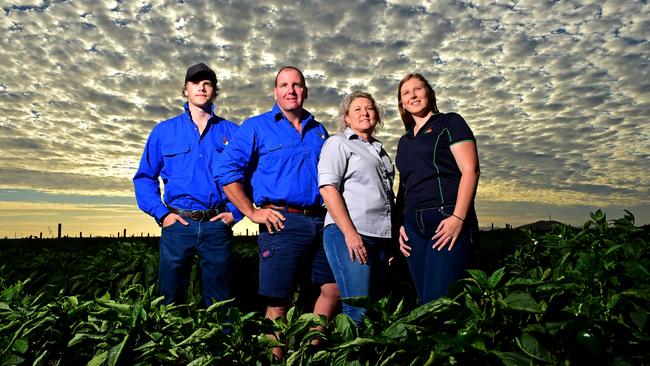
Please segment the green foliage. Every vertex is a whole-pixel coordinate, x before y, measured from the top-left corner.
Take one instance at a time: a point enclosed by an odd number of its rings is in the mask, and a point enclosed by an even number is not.
[[[650,232],[634,226],[634,218],[631,213],[610,222],[600,210],[580,230],[562,225],[543,235],[522,231],[504,231],[486,234],[495,242],[500,234],[504,238],[491,253],[485,244],[480,248],[482,261],[449,289],[449,296],[413,308],[402,298],[390,297],[375,301],[365,298],[346,299],[349,303],[369,309],[363,324],[358,325],[341,313],[329,322],[323,317],[292,308],[284,317],[271,322],[256,311],[242,311],[241,302],[225,301],[201,309],[198,278],[193,278],[187,304],[163,305],[155,286],[157,266],[156,246],[146,243],[114,243],[89,247],[63,243],[58,247],[43,248],[30,244],[20,247],[4,242],[0,250],[0,365],[86,364],[91,365],[268,365],[282,363],[288,365],[452,365],[456,364],[511,365],[599,364],[633,365],[645,363],[650,359],[649,315],[650,311]],[[256,254],[253,244],[236,249],[239,260],[250,265],[240,273],[256,272]],[[286,347],[286,358],[274,361],[270,349],[279,346]]]

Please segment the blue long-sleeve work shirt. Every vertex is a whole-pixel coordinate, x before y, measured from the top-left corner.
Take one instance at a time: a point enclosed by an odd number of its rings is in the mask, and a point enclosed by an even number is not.
[[[326,129],[305,110],[301,118],[302,132],[298,132],[286,118],[276,103],[272,110],[244,121],[224,152],[216,169],[216,177],[223,186],[235,182],[243,183],[248,191],[252,190],[252,200],[259,207],[270,203],[305,208],[323,204],[319,192],[317,166],[321,149],[328,136]]]
[[[218,157],[224,150],[239,126],[214,114],[214,104],[212,108],[212,115],[202,135],[199,134],[198,128],[191,118],[188,103],[184,104],[185,113],[155,125],[146,143],[139,167],[133,179],[137,203],[142,210],[155,218],[159,224],[169,212],[168,206],[186,210],[202,210],[227,207],[233,214],[236,221],[240,220],[243,216],[237,208],[228,201],[221,187],[214,179],[214,173]],[[164,203],[160,197],[159,176],[164,184]]]

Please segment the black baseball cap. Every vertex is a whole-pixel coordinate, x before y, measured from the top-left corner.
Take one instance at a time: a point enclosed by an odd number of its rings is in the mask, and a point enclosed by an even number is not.
[[[217,80],[215,72],[209,67],[203,63],[199,63],[189,67],[186,74],[185,79],[185,84],[189,81],[206,80],[210,80],[213,84],[217,85]]]

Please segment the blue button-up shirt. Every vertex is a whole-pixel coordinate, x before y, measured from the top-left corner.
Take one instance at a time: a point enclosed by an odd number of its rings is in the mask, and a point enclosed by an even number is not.
[[[138,206],[145,212],[154,217],[159,224],[164,216],[170,213],[166,205],[185,210],[203,210],[227,206],[234,216],[236,221],[244,217],[235,206],[228,201],[222,189],[213,178],[218,156],[222,153],[238,128],[236,124],[214,114],[214,105],[212,109],[212,115],[202,135],[199,134],[198,128],[191,118],[188,106],[185,102],[183,114],[157,124],[153,129],[148,139],[137,171],[133,179]],[[164,204],[160,197],[159,176],[164,184]]]
[[[216,177],[223,186],[235,182],[244,183],[247,191],[252,190],[252,201],[259,207],[270,203],[304,208],[322,204],[322,199],[319,193],[318,183],[317,166],[321,149],[328,136],[326,129],[305,110],[301,118],[302,132],[298,132],[286,118],[276,103],[272,110],[244,121],[223,154],[216,170]]]

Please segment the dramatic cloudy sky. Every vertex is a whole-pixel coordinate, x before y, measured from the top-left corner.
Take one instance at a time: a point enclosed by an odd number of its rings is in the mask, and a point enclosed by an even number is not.
[[[575,224],[583,223],[592,209],[603,208],[611,218],[621,217],[624,208],[632,211],[640,223],[650,223],[650,129],[648,122],[650,115],[650,7],[646,1],[409,1],[301,1],[288,4],[278,1],[76,1],[0,0],[0,235],[9,237],[56,232],[56,224],[62,222],[65,235],[114,234],[126,228],[128,233],[157,232],[157,225],[135,206],[131,181],[149,131],[156,123],[179,113],[183,99],[179,96],[186,67],[203,60],[216,70],[222,90],[218,100],[218,114],[239,123],[248,116],[268,110],[273,105],[271,90],[276,69],[289,63],[304,69],[311,94],[305,106],[333,132],[333,114],[343,95],[359,88],[372,92],[386,111],[385,128],[378,134],[394,157],[396,139],[403,133],[396,106],[396,84],[408,72],[421,72],[436,88],[440,110],[463,114],[477,137],[482,174],[477,197],[477,208],[482,226],[526,223],[549,218]]]

